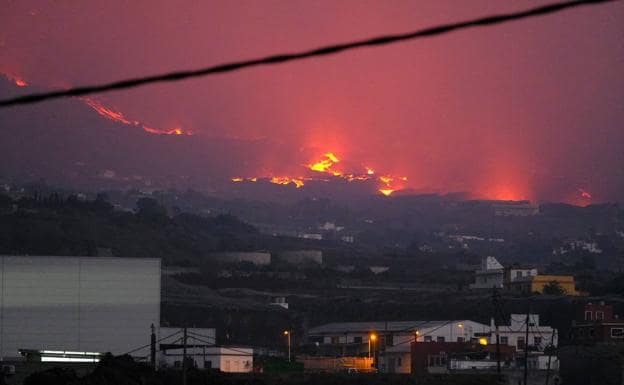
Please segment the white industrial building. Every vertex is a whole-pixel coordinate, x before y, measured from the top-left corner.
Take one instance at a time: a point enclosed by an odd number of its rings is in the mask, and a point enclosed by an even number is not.
[[[7,360],[19,357],[19,350],[71,351],[76,352],[110,352],[117,355],[126,353],[148,343],[152,324],[158,326],[160,321],[161,277],[161,259],[145,259],[100,257],[16,256],[0,256],[0,359]],[[134,353],[144,356],[149,356],[149,348]]]

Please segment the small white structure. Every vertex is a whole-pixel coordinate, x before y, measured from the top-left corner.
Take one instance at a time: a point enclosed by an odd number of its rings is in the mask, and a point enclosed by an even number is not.
[[[523,281],[538,275],[538,272],[536,268],[516,268],[512,267],[507,269],[506,268],[505,279],[506,283],[510,283],[519,281]]]
[[[255,265],[269,265],[271,262],[271,254],[263,252],[219,252],[217,253],[211,253],[209,256],[210,259],[221,263],[227,263],[234,264],[238,263],[245,262],[251,263]]]
[[[214,328],[186,328],[186,357],[191,366],[200,369],[217,369],[224,372],[233,372],[238,373],[251,372],[253,368],[253,349],[241,347],[228,347],[216,346],[216,332]],[[158,348],[159,352],[158,362],[160,367],[182,367],[184,352],[184,332],[182,328],[160,327]]]
[[[270,305],[282,307],[282,308],[287,309],[289,308],[289,305],[286,299],[286,297],[275,297],[270,304]]]
[[[480,270],[475,271],[475,283],[470,285],[470,289],[482,289],[503,288],[504,284],[504,267],[492,256],[488,256],[482,260]]]
[[[245,373],[253,371],[253,349],[244,347],[225,347],[202,345],[187,345],[187,360],[191,362],[193,366],[199,369],[216,369],[222,372],[237,373]],[[167,367],[182,367],[183,357],[183,347],[179,345],[171,346],[161,351],[161,358],[160,365]]]
[[[285,251],[278,253],[277,258],[279,260],[291,264],[301,264],[312,263],[322,265],[323,261],[323,252],[319,250],[294,250],[290,251]]]
[[[529,314],[529,322],[528,343],[526,340],[526,314],[511,314],[510,325],[499,325],[499,340],[501,345],[506,345],[513,346],[519,351],[524,351],[526,345],[528,344],[530,351],[543,352],[545,348],[551,345],[558,346],[558,331],[549,326],[543,326],[539,324],[539,314]],[[491,333],[489,343],[494,345],[496,341],[494,318],[490,324]]]

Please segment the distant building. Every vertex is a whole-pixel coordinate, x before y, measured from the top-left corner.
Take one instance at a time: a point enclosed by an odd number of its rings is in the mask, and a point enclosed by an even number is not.
[[[271,262],[271,254],[264,252],[219,252],[217,253],[211,253],[208,258],[217,262],[227,264],[233,264],[245,262],[251,263],[255,265],[269,265]]]
[[[292,250],[290,251],[283,251],[278,253],[276,259],[283,262],[291,264],[307,264],[311,263],[315,264],[322,265],[323,261],[323,252],[320,250]]]
[[[539,206],[532,204],[528,201],[521,201],[519,202],[493,203],[492,207],[496,216],[533,216],[539,214]]]
[[[541,275],[537,275],[524,277],[515,281],[507,283],[507,288],[511,291],[516,293],[527,294],[537,293],[542,294],[547,286],[554,283],[558,285],[563,290],[563,294],[571,296],[575,296],[582,295],[582,293],[577,291],[574,277],[566,275]]]
[[[307,239],[317,240],[321,240],[323,239],[323,235],[322,234],[314,233],[300,233],[299,235],[298,233],[298,238]]]
[[[505,287],[512,283],[525,280],[538,275],[538,269],[534,268],[508,267],[510,268],[505,268]]]
[[[570,339],[577,344],[620,344],[624,343],[624,320],[613,314],[613,307],[602,302],[596,304],[588,303],[584,305],[573,322],[570,334]]]
[[[504,267],[498,262],[496,258],[492,256],[488,256],[482,260],[480,269],[475,272],[475,283],[470,285],[470,289],[482,289],[503,288],[504,284]]]
[[[288,309],[289,307],[289,305],[286,299],[286,297],[276,297],[271,301],[270,305],[277,306],[282,307],[280,308]]]

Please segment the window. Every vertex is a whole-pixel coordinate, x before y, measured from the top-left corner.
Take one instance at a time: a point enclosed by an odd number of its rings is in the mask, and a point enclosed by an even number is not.
[[[432,342],[432,337],[430,336],[424,336],[424,342]]]
[[[338,336],[332,336],[331,339],[331,344],[339,344],[340,342],[340,337]]]
[[[391,334],[385,336],[386,346],[393,346],[393,335]]]
[[[521,278],[522,276],[522,272],[520,271],[516,271],[516,278]]]
[[[174,360],[174,367],[178,368],[182,366],[181,363],[181,361],[180,360],[176,360],[175,362]]]
[[[595,315],[595,319],[598,320],[604,320],[604,312],[602,311],[596,311]]]
[[[519,337],[517,340],[517,348],[520,349],[524,349],[525,347],[525,341],[523,337]]]
[[[500,336],[499,339],[500,344],[503,345],[508,345],[508,337],[506,336]]]
[[[230,362],[231,361],[227,360],[225,362],[225,371],[228,372],[230,371]]]
[[[445,337],[443,336],[438,336],[436,340],[438,342],[445,342]]]
[[[592,312],[590,311],[585,311],[585,321],[591,321],[592,319]]]
[[[589,336],[594,337],[595,333],[594,329],[590,329],[589,332]]]
[[[457,342],[462,343],[465,341],[464,337],[457,337]]]
[[[207,369],[212,369],[212,361],[208,360],[209,361],[204,361],[204,368]]]
[[[355,336],[353,340],[354,343],[361,344],[363,339],[362,340],[362,336]]]
[[[624,338],[624,328],[611,328],[611,337],[614,338]]]
[[[402,360],[400,356],[398,359],[397,357],[397,367],[401,367],[402,365]]]
[[[535,336],[534,339],[534,345],[538,346],[541,345],[542,342],[542,338],[540,337]]]

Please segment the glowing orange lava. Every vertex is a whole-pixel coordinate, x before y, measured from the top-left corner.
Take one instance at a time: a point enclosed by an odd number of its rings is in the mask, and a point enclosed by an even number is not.
[[[374,178],[375,171],[369,167],[363,167],[365,173],[347,173],[334,168],[337,163],[340,163],[340,158],[333,152],[327,152],[320,156],[320,159],[316,159],[305,166],[309,171],[330,175],[331,179],[299,176],[278,176],[274,175],[260,178],[274,184],[283,185],[294,184],[296,188],[300,188],[304,186],[306,181],[313,181],[326,182],[333,178],[343,179],[350,182],[378,181],[377,190],[387,197],[392,193],[405,187],[404,182],[408,181],[406,176],[398,177],[386,175]],[[258,177],[251,178],[235,177],[230,180],[235,183],[246,182],[254,182],[258,180]]]
[[[336,163],[341,161],[332,153],[330,152],[323,155],[323,159],[316,162],[308,165],[309,169],[313,171],[322,172],[330,172],[336,176],[338,176],[341,174],[337,171],[330,171],[330,168]]]
[[[109,107],[105,106],[100,102],[94,99],[87,97],[79,97],[78,99],[80,100],[90,107],[100,115],[115,122],[138,127],[151,134],[162,135],[192,135],[192,133],[188,131],[184,131],[178,127],[169,130],[163,129],[158,129],[147,126],[136,120],[131,120],[123,115],[124,114]]]
[[[271,183],[283,185],[287,185],[291,183],[295,184],[295,188],[299,188],[305,185],[302,179],[298,178],[293,178],[281,176],[275,176],[270,179]]]

